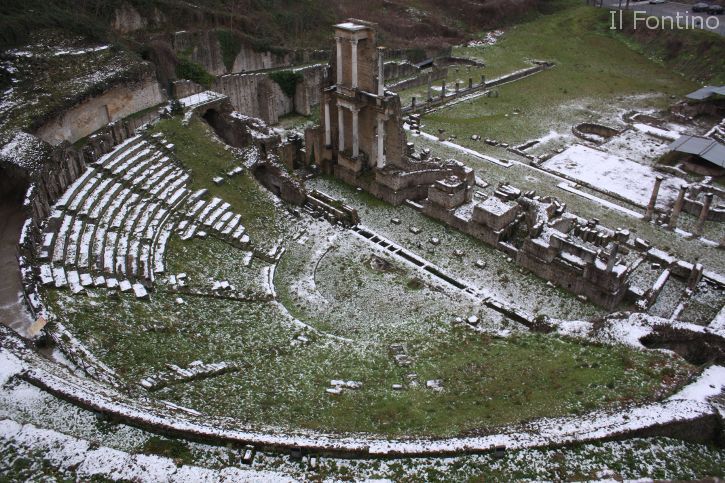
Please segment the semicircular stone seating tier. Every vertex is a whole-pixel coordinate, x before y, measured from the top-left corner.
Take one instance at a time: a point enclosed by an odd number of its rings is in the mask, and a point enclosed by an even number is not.
[[[139,135],[128,139],[88,168],[57,201],[43,227],[43,240],[39,255],[38,277],[43,285],[69,288],[74,293],[82,292],[87,287],[105,287],[134,292],[137,297],[144,298],[157,276],[165,272],[164,254],[168,241],[174,230],[185,240],[197,235],[209,234],[241,248],[247,247],[250,241],[241,222],[241,215],[234,213],[229,204],[218,198],[205,199],[206,189],[193,192],[188,188],[190,177],[173,154],[173,146],[165,141],[160,133],[151,136]]]

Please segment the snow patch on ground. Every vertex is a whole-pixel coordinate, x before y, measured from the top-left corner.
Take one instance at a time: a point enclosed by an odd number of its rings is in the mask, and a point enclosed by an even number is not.
[[[648,205],[657,174],[662,175],[664,179],[660,188],[657,205],[661,207],[665,207],[673,203],[677,195],[678,188],[684,181],[678,178],[655,172],[651,167],[582,145],[577,144],[543,163],[546,168],[584,183],[594,188],[614,193],[640,206]]]

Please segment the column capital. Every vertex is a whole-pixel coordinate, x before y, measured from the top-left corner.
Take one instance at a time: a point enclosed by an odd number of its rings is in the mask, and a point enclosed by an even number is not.
[[[349,44],[357,45],[359,41],[357,38],[351,38],[347,40],[351,43]]]

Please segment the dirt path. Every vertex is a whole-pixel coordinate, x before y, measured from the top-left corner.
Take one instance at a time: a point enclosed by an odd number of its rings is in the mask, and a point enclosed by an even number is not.
[[[33,321],[22,300],[22,287],[17,258],[17,244],[24,220],[24,213],[16,206],[5,203],[0,203],[0,323],[9,327],[24,335],[27,329]]]

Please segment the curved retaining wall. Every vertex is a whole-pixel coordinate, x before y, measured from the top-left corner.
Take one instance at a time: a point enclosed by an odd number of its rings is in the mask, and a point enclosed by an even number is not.
[[[563,446],[587,442],[638,437],[667,436],[700,443],[716,441],[723,425],[716,409],[708,403],[689,399],[677,399],[677,395],[665,401],[616,409],[596,411],[583,416],[540,420],[502,428],[496,433],[479,434],[463,437],[433,439],[425,438],[387,439],[359,434],[333,434],[306,430],[292,431],[272,427],[252,428],[232,419],[207,417],[193,411],[146,399],[132,399],[135,389],[130,395],[77,375],[66,367],[46,359],[30,349],[10,330],[0,326],[0,346],[18,359],[15,376],[79,407],[106,415],[115,421],[165,435],[216,444],[254,445],[259,448],[285,452],[294,449],[335,456],[384,457],[441,456],[491,451],[502,446],[511,449]],[[699,384],[705,386],[713,381],[711,376]]]

